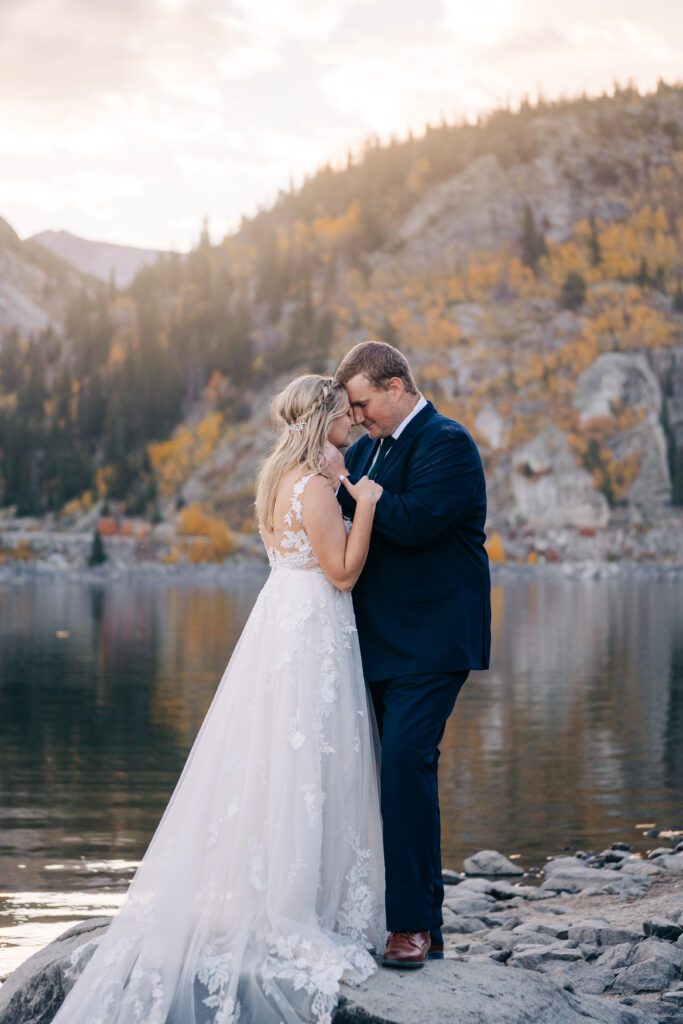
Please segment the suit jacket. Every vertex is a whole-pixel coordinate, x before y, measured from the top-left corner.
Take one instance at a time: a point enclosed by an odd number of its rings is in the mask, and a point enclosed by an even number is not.
[[[352,593],[366,681],[386,679],[402,675],[488,668],[490,653],[490,579],[488,559],[485,548],[486,488],[481,458],[473,438],[462,424],[442,416],[430,402],[408,423],[386,457],[376,479],[385,490],[377,505],[367,561]],[[346,463],[351,482],[355,482],[368,471],[379,442],[363,435],[347,450]],[[352,517],[356,504],[342,485],[337,494],[344,513]]]

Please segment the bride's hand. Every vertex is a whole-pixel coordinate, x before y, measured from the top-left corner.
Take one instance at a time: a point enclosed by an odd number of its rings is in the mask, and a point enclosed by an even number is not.
[[[363,476],[356,484],[352,484],[346,475],[340,475],[340,480],[352,497],[358,502],[376,505],[382,495],[383,491],[383,487],[367,476]]]
[[[324,454],[325,464],[322,472],[332,483],[335,488],[338,486],[339,479],[341,475],[346,473],[346,469],[343,456],[339,450],[327,440],[324,447]]]

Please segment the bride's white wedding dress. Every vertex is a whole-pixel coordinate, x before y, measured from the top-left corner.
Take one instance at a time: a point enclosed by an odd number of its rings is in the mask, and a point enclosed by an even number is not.
[[[99,942],[87,942],[74,951],[68,973],[73,984],[53,1024],[297,1024],[312,1021],[328,1024],[337,1003],[339,981],[363,982],[377,966],[368,948],[381,949],[385,939],[384,872],[376,761],[376,729],[365,691],[351,596],[334,588],[314,558],[301,516],[301,494],[312,474],[296,481],[277,547],[267,549],[271,569],[222,678],[166,810],[130,886],[126,900]]]

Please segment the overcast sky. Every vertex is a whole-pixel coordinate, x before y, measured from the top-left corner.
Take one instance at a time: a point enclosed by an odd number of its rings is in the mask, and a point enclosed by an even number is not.
[[[633,78],[642,88],[683,77],[683,0],[0,0],[0,212],[23,237],[41,230],[63,228],[86,237],[152,247],[186,249],[198,238],[202,217],[207,214],[214,241],[289,185],[327,161],[339,162],[373,132],[384,138],[441,118],[476,115],[507,98],[513,103],[524,95],[597,92]]]

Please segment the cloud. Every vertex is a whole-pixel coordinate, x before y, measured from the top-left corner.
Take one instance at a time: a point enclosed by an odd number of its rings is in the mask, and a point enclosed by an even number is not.
[[[217,225],[231,224],[276,198],[278,191],[376,133],[383,139],[445,116],[474,115],[508,98],[514,101],[540,87],[547,96],[606,88],[632,77],[645,86],[680,74],[677,42],[683,35],[683,5],[677,0],[654,0],[644,9],[641,0],[505,0],[455,0],[0,0],[0,211],[23,235],[51,225],[94,236],[149,245],[186,247],[195,242],[204,213]]]

